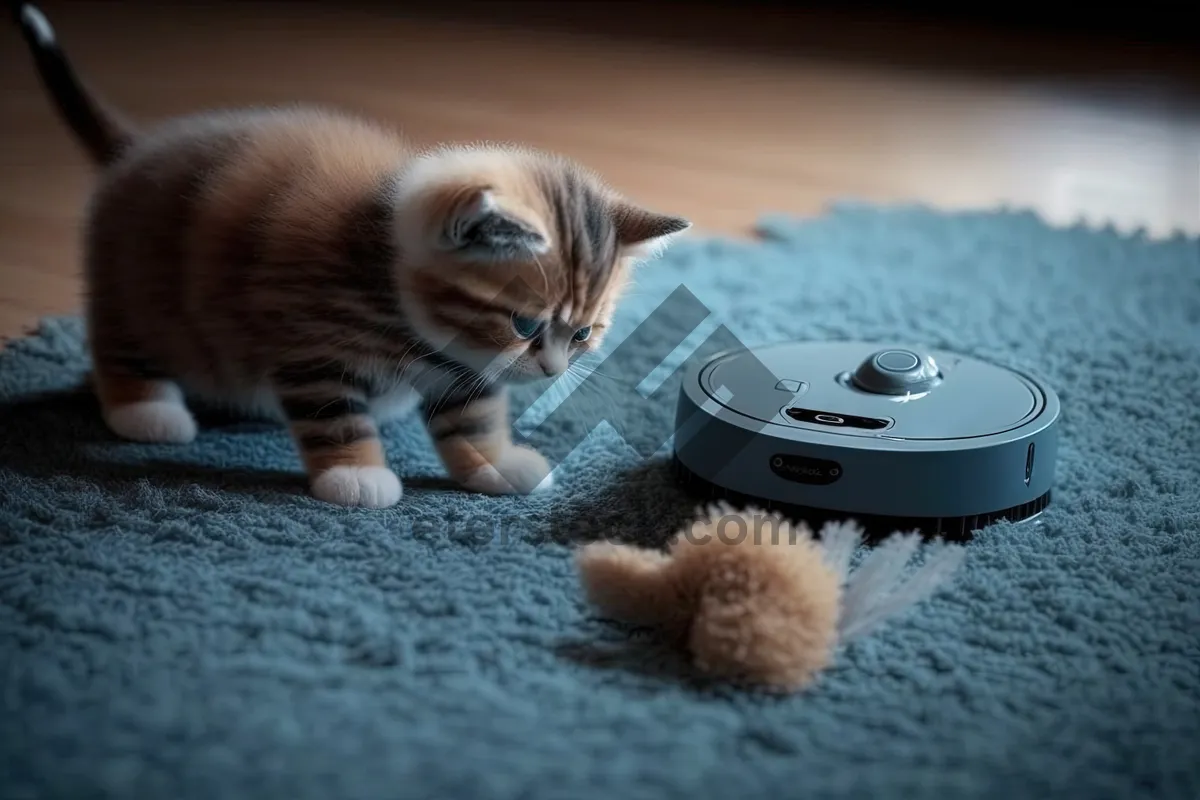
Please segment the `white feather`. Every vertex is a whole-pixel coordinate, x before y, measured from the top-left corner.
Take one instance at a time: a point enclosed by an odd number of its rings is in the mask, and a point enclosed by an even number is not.
[[[858,568],[849,574],[844,594],[838,628],[840,641],[844,644],[872,632],[887,620],[904,612],[930,596],[954,574],[965,558],[966,552],[962,546],[938,543],[929,547],[930,553],[923,565],[904,582],[904,574],[910,560],[921,546],[921,538],[917,533],[893,535],[873,549]],[[834,538],[835,547],[846,547],[840,538]],[[835,549],[836,558],[845,558],[844,552]]]
[[[857,524],[851,521],[828,523],[821,530],[819,538],[826,563],[833,572],[845,583],[849,574],[850,563],[862,540],[862,530]]]
[[[839,623],[841,642],[847,642],[869,634],[889,619],[909,609],[932,595],[953,576],[965,559],[966,551],[962,546],[943,545],[933,549],[923,565],[889,595],[883,596],[870,592],[873,600],[865,611],[851,618],[843,616]]]
[[[868,611],[872,605],[891,590],[899,579],[906,565],[919,546],[921,540],[913,534],[894,534],[871,550],[857,569],[850,574],[843,597],[841,623],[843,627]]]

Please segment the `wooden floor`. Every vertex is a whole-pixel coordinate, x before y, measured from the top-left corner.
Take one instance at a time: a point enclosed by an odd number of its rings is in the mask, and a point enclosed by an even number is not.
[[[693,218],[701,231],[746,234],[763,211],[815,214],[837,198],[923,202],[948,208],[985,207],[1001,203],[1032,207],[1059,224],[1083,218],[1163,233],[1200,228],[1200,96],[1194,74],[1149,49],[1131,50],[1125,68],[1110,47],[1080,55],[1050,41],[1036,46],[1076,68],[1042,75],[1030,67],[1012,72],[904,68],[878,57],[866,58],[797,45],[790,54],[774,48],[640,40],[635,21],[623,38],[451,23],[314,4],[123,5],[89,2],[46,2],[44,6],[82,74],[134,117],[152,119],[212,106],[302,100],[337,103],[399,123],[415,140],[509,139],[553,148],[584,160],[642,202]],[[43,315],[79,309],[77,226],[91,179],[90,169],[50,110],[15,32],[6,27],[0,37],[0,336],[12,337]],[[913,34],[890,28],[877,38],[898,49],[984,53],[966,34]],[[1012,64],[1036,45],[989,40],[990,53],[1003,52]],[[829,37],[807,24],[808,41],[833,41],[847,30],[827,21]],[[1088,57],[1104,60],[1105,69],[1085,70]],[[1161,60],[1175,78],[1150,72]],[[742,14],[743,30],[757,23]],[[764,30],[780,23],[758,20]]]

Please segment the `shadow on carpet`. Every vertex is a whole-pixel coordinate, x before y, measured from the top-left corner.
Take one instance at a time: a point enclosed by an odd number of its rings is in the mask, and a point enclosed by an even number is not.
[[[689,240],[643,270],[593,377],[569,385],[521,389],[513,414],[517,431],[557,463],[557,489],[532,499],[466,495],[449,485],[417,421],[393,423],[383,433],[407,496],[386,511],[341,510],[310,499],[287,433],[272,425],[207,416],[198,441],[184,449],[115,442],[79,383],[88,368],[78,319],[51,319],[0,354],[0,798],[160,797],[235,800],[404,797],[507,798],[551,796],[707,797],[834,796],[1107,798],[1200,796],[1200,310],[1200,242],[1182,237],[1160,243],[1107,230],[1053,229],[1022,213],[938,214],[925,209],[843,206],[817,220],[766,219],[764,241]],[[706,686],[651,634],[600,620],[582,603],[569,546],[600,537],[660,544],[691,516],[695,504],[673,481],[667,456],[681,364],[738,343],[847,338],[918,341],[1033,372],[1058,390],[1064,407],[1056,502],[1034,525],[995,524],[977,535],[958,583],[845,653],[805,695],[774,699]]]

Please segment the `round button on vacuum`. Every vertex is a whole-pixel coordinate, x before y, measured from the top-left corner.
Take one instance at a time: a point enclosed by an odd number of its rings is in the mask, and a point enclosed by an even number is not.
[[[907,350],[892,349],[874,353],[860,364],[851,376],[852,383],[861,390],[877,394],[900,395],[923,393],[934,387],[940,379],[940,370],[930,355],[923,355]]]
[[[875,356],[875,364],[883,370],[890,372],[908,372],[920,366],[920,358],[915,354],[909,351],[893,350],[883,352]]]

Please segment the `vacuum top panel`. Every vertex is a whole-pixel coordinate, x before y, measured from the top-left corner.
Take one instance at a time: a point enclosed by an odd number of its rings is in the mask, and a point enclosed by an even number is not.
[[[905,346],[883,347],[877,344],[848,342],[785,343],[728,354],[711,361],[698,375],[703,391],[727,408],[750,418],[787,428],[903,440],[953,440],[993,435],[1016,428],[1036,416],[1044,407],[1044,397],[1038,386],[1023,376],[1000,367],[960,355]]]

